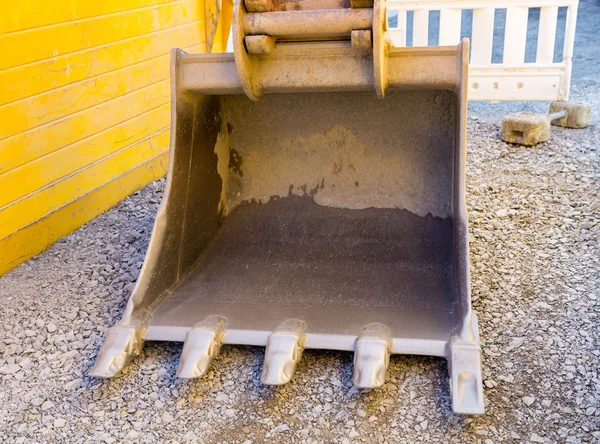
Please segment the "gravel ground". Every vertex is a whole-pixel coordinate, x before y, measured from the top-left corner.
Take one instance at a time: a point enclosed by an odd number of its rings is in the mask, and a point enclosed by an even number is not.
[[[599,318],[600,276],[600,200],[598,195],[600,127],[597,123],[585,130],[552,129],[552,140],[533,148],[506,145],[499,140],[499,123],[506,112],[527,109],[545,110],[548,104],[472,104],[468,129],[468,201],[470,218],[473,304],[480,320],[487,414],[477,417],[462,417],[451,412],[445,359],[394,355],[384,388],[360,394],[351,384],[352,354],[340,352],[306,351],[291,384],[280,388],[262,387],[259,382],[263,348],[225,346],[206,377],[190,382],[174,377],[181,343],[147,343],[142,355],[132,362],[121,377],[105,381],[87,376],[108,327],[112,326],[120,317],[141,265],[165,182],[161,180],[151,184],[39,255],[0,278],[0,437],[3,442],[89,441],[110,442],[198,441],[207,443],[262,442],[519,442],[592,442],[600,440]],[[581,4],[572,98],[589,101],[599,111],[600,45],[595,29],[600,21],[599,3],[586,2]]]

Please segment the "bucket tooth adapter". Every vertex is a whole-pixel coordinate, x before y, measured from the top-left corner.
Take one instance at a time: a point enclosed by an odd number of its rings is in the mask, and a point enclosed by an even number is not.
[[[380,387],[384,384],[389,363],[392,346],[392,341],[389,328],[381,324],[375,323],[367,325],[357,338],[355,347],[353,381],[354,386],[358,388],[375,388]]]
[[[292,378],[304,348],[355,351],[354,384],[368,389],[384,384],[391,353],[440,356],[448,359],[453,410],[474,415],[484,412],[480,349],[476,317],[471,309],[465,181],[465,133],[467,104],[468,40],[451,47],[392,47],[388,37],[385,1],[333,0],[236,0],[232,32],[234,52],[190,55],[175,49],[172,54],[172,110],[171,143],[167,186],[140,276],[119,325],[110,329],[92,374],[105,377],[116,375],[141,348],[144,340],[185,342],[178,371],[180,378],[201,377],[223,344],[266,346],[262,381],[266,384],[284,384]]]
[[[304,332],[305,326],[304,322],[296,319],[292,319],[285,322],[275,330],[275,332],[269,335],[266,348],[261,379],[261,383],[267,385],[282,385],[290,381],[292,377],[303,350],[306,337]]]
[[[208,317],[203,321],[195,325],[192,329],[187,332],[176,375],[180,378],[196,378],[205,374],[208,370],[211,362],[219,353],[224,334],[224,325],[226,321],[223,317],[213,315]]]

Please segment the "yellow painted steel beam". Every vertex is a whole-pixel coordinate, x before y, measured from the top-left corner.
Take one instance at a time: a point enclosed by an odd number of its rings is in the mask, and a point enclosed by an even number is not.
[[[215,31],[215,36],[210,51],[214,53],[225,52],[231,27],[233,7],[233,0],[222,0],[220,15],[218,21],[217,27]]]
[[[205,0],[204,5],[204,12],[205,32],[206,36],[207,48],[212,48],[218,23],[221,9],[221,4],[222,0]]]

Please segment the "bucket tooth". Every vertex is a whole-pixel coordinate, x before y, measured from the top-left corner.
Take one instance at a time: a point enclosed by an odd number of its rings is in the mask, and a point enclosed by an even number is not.
[[[108,329],[106,339],[98,355],[94,366],[89,373],[90,376],[107,378],[116,376],[130,362],[132,358],[140,354],[143,347],[143,339],[147,328],[141,327],[115,326]]]
[[[374,323],[366,326],[357,339],[355,345],[353,384],[358,388],[375,388],[380,387],[384,384],[387,371],[389,364],[392,345],[392,341],[389,328],[382,324]]]
[[[475,329],[475,341],[462,341],[458,338],[454,338],[450,341],[449,350],[448,364],[450,380],[450,391],[452,398],[452,408],[455,413],[464,414],[484,414],[484,404],[481,365],[481,350],[479,344],[479,339]],[[476,328],[476,319],[473,320]]]
[[[290,381],[292,377],[303,350],[305,341],[305,322],[293,319],[284,322],[269,336],[266,349],[261,379],[261,383],[267,385],[283,385]]]
[[[451,355],[449,361],[450,387],[452,398],[452,408],[455,413],[468,414],[480,414],[484,413],[483,389],[482,385],[481,366],[481,353],[478,346],[462,344],[451,345]]]
[[[226,319],[220,316],[213,315],[208,317],[204,320],[196,325],[187,333],[176,374],[180,378],[195,378],[203,376],[207,371],[212,361],[219,353],[225,333],[224,327]]]

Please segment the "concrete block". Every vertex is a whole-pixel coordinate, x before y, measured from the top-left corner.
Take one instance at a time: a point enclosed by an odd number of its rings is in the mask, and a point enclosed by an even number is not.
[[[559,119],[553,120],[552,125],[570,128],[585,128],[590,125],[592,116],[592,109],[590,105],[580,102],[553,102],[550,106],[550,114],[565,110],[567,112],[567,116]]]
[[[501,139],[506,142],[511,143],[531,146],[546,141],[550,138],[550,118],[548,115],[528,112],[520,112],[511,114],[505,117],[502,124],[501,135]]]

